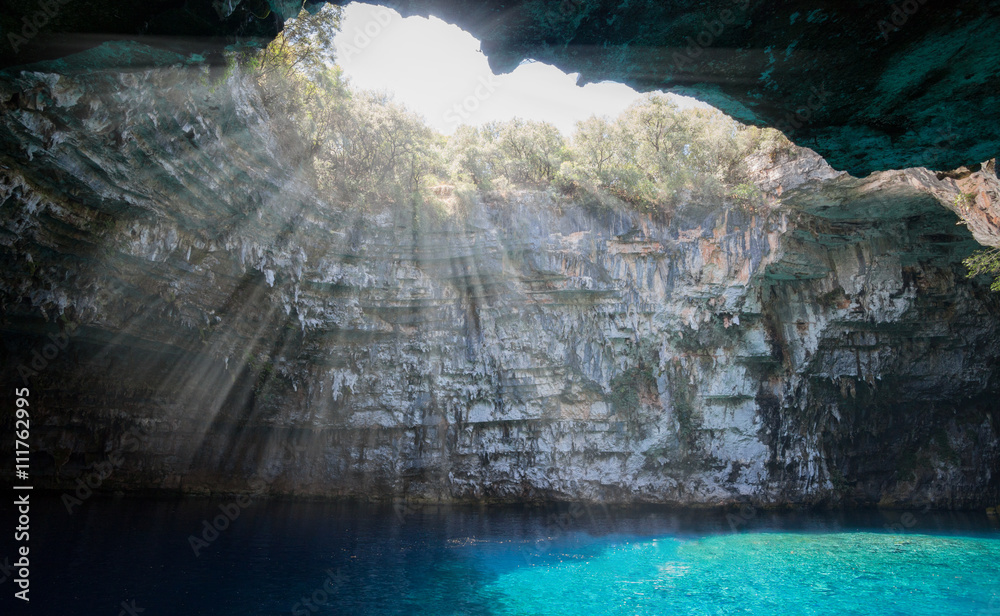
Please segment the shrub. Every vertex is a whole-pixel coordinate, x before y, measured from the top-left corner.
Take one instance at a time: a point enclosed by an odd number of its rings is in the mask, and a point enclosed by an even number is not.
[[[975,194],[962,192],[960,191],[956,196],[953,202],[956,209],[963,213],[968,211],[975,203],[976,198]]]
[[[981,250],[974,253],[963,261],[964,264],[968,269],[967,277],[973,277],[982,274],[990,275],[995,277],[991,285],[991,290],[996,291],[1000,291],[1000,248],[989,248],[991,249]]]

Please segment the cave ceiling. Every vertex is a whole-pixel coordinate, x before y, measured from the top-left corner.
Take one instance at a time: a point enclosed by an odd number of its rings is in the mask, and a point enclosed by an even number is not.
[[[525,59],[539,60],[580,75],[580,83],[612,80],[646,91],[661,89],[696,96],[744,122],[777,127],[798,144],[817,150],[835,168],[860,176],[879,170],[921,166],[946,171],[995,157],[1000,139],[998,72],[1000,67],[1000,2],[930,0],[784,3],[744,0],[673,1],[631,0],[494,1],[424,0],[384,0],[380,3],[407,15],[436,16],[476,35],[495,72],[509,72]],[[295,1],[233,0],[206,2],[107,0],[13,0],[0,20],[5,41],[0,56],[0,66],[11,68],[60,57],[112,40],[134,40],[219,60],[224,46],[268,41],[302,5]]]

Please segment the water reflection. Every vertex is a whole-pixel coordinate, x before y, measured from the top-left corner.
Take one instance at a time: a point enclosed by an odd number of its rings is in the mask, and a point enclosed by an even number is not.
[[[673,511],[657,507],[620,508],[578,504],[512,507],[439,506],[404,503],[378,505],[291,501],[253,501],[235,511],[233,497],[158,500],[93,498],[69,516],[57,497],[37,495],[39,535],[32,535],[33,608],[47,614],[118,614],[130,602],[152,614],[401,614],[571,614],[580,605],[595,613],[641,613],[645,610],[737,608],[774,609],[783,601],[781,576],[800,575],[795,591],[815,604],[813,613],[822,613],[822,603],[844,595],[844,584],[885,593],[883,576],[903,575],[895,569],[920,566],[923,575],[950,575],[949,559],[963,557],[977,586],[1000,585],[1000,533],[984,514],[928,512],[769,512],[746,507],[729,511]],[[960,594],[969,605],[987,609],[992,589]],[[958,537],[974,543],[927,543],[927,536]],[[747,603],[746,591],[753,588],[760,601]],[[192,537],[207,543],[193,550]],[[854,567],[851,576],[831,573]]]

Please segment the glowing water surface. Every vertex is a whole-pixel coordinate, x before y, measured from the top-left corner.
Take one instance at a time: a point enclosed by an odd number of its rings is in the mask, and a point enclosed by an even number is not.
[[[404,503],[393,506],[268,501],[254,502],[196,553],[191,543],[233,498],[149,500],[91,498],[69,515],[61,501],[51,496],[34,501],[32,546],[32,614],[126,614],[121,602],[144,609],[141,616],[214,614],[487,615],[809,615],[1000,615],[1000,529],[983,514],[939,514],[931,512],[787,513],[676,512],[655,508],[618,509],[572,506],[523,508],[427,507]]]
[[[486,588],[497,593],[497,614],[861,614],[953,615],[1000,612],[1000,543],[995,539],[848,532],[832,534],[762,533],[715,536],[684,540],[668,537],[635,541],[619,540],[608,543],[597,555],[580,558],[566,557],[540,566],[520,568],[501,575]]]

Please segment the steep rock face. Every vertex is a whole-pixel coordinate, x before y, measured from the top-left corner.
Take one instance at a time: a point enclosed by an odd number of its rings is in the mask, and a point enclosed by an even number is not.
[[[513,70],[524,58],[542,61],[579,74],[584,83],[611,79],[643,90],[674,89],[702,99],[744,122],[778,127],[797,143],[815,149],[835,167],[859,176],[878,170],[923,166],[942,171],[991,159],[1000,148],[997,84],[1000,79],[1000,51],[995,43],[1000,35],[1000,1],[957,0],[946,3],[923,0],[884,1],[779,3],[757,0],[664,1],[572,0],[384,0],[380,3],[408,15],[433,15],[462,27],[482,41],[483,50],[498,73]],[[137,3],[126,0],[57,0],[16,0],[0,17],[7,45],[0,45],[0,68],[56,57],[110,40],[141,40],[165,49],[210,57],[232,42],[259,43],[273,38],[287,18],[294,16],[304,3],[281,0],[158,1]],[[307,2],[312,10],[322,3]]]
[[[428,498],[567,498],[700,504],[740,502],[972,507],[995,502],[1000,494],[1000,411],[997,407],[1000,299],[980,281],[964,280],[959,261],[978,245],[942,204],[957,187],[921,169],[876,174],[862,180],[835,171],[808,150],[776,162],[760,160],[759,181],[768,203],[753,213],[722,203],[692,203],[665,218],[599,210],[542,191],[402,207],[346,206],[314,192],[239,73],[219,83],[178,55],[175,68],[124,72],[25,72],[0,82],[5,108],[0,127],[0,245],[6,267],[0,279],[7,387],[27,379],[32,388],[35,485],[66,488],[108,459],[115,463],[102,488],[127,490],[238,491],[259,480],[270,493]]]
[[[935,196],[946,207],[958,214],[978,242],[986,246],[1000,247],[1000,178],[997,174],[995,158],[983,164],[974,166],[974,170],[966,167],[947,173],[936,173],[924,172],[911,174],[910,181],[919,188]]]

